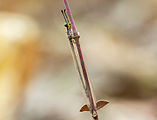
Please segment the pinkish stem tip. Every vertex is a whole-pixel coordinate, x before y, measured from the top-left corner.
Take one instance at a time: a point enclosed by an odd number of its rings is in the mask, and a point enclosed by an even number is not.
[[[71,24],[74,35],[78,35],[75,23],[71,12],[70,7],[67,0],[64,0],[65,8],[66,6],[67,13],[69,17]]]

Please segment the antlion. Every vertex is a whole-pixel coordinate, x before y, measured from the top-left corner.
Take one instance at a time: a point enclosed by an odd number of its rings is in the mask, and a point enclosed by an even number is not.
[[[66,9],[62,10],[61,11],[63,15],[66,24],[65,25],[65,26],[67,30],[67,35],[70,42],[70,44],[74,61],[76,66],[77,71],[79,75],[80,80],[85,93],[86,97],[88,100],[88,104],[84,105],[80,110],[80,112],[86,111],[90,111],[94,120],[98,120],[98,116],[97,111],[98,110],[103,107],[110,102],[104,100],[100,100],[97,102],[95,102],[94,95],[91,84],[90,79],[89,81],[88,77],[84,61],[82,53],[80,46],[79,37],[80,39],[80,37],[77,31],[74,20],[72,16],[72,14],[67,0],[64,0],[65,5]],[[66,12],[67,10],[67,14]]]

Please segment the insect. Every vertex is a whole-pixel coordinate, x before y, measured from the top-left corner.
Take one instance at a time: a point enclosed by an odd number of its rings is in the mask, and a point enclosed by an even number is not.
[[[80,39],[80,35],[78,34],[74,20],[72,16],[72,14],[67,0],[64,0],[64,2],[66,9],[62,10],[61,11],[64,18],[66,24],[65,25],[67,31],[66,31],[70,44],[73,57],[78,74],[86,97],[88,102],[88,104],[83,105],[83,106],[80,110],[80,112],[86,111],[90,111],[94,120],[98,120],[98,116],[97,111],[98,110],[103,107],[110,102],[103,100],[99,100],[97,103],[95,100],[93,91],[90,80],[89,81],[86,69],[85,64],[82,53],[79,40]]]

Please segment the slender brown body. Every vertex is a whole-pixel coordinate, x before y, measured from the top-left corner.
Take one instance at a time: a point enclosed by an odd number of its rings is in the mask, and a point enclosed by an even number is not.
[[[77,71],[78,71],[81,82],[87,98],[89,102],[89,105],[84,105],[80,110],[80,112],[86,111],[90,111],[94,120],[98,120],[98,117],[97,110],[101,108],[107,104],[109,102],[105,101],[98,101],[96,104],[94,97],[94,96],[91,85],[89,78],[88,80],[88,75],[86,69],[85,64],[82,53],[79,40],[80,36],[79,36],[75,25],[74,20],[72,16],[70,8],[67,0],[64,0],[65,5],[66,7],[67,13],[67,15],[65,10],[63,11],[62,12],[63,15],[66,23],[65,27],[67,28],[67,33],[70,43],[74,60],[76,64]],[[75,48],[76,45],[76,50]],[[78,58],[77,56],[78,53]]]
[[[96,103],[95,103],[93,94],[91,88],[92,90],[91,86],[90,81],[89,81],[86,69],[85,64],[83,58],[82,52],[80,46],[79,39],[78,37],[78,41],[76,38],[76,43],[79,56],[82,69],[85,81],[86,85],[85,91],[90,103],[90,110],[92,114],[92,115],[97,116],[96,107]]]

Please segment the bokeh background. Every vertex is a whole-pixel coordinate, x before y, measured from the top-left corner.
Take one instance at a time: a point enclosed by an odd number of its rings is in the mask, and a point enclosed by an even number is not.
[[[66,37],[63,18],[60,11],[64,6],[63,0],[0,0],[0,120],[93,120],[88,112],[83,113],[79,113],[79,110],[84,103],[86,103],[83,96],[77,74],[75,71],[71,54],[69,43]],[[104,99],[110,101],[108,105],[99,111],[100,120],[157,120],[157,46],[157,0],[69,0],[73,15],[76,21],[77,26],[81,36],[80,41],[89,76],[94,86],[93,86],[97,99]]]

